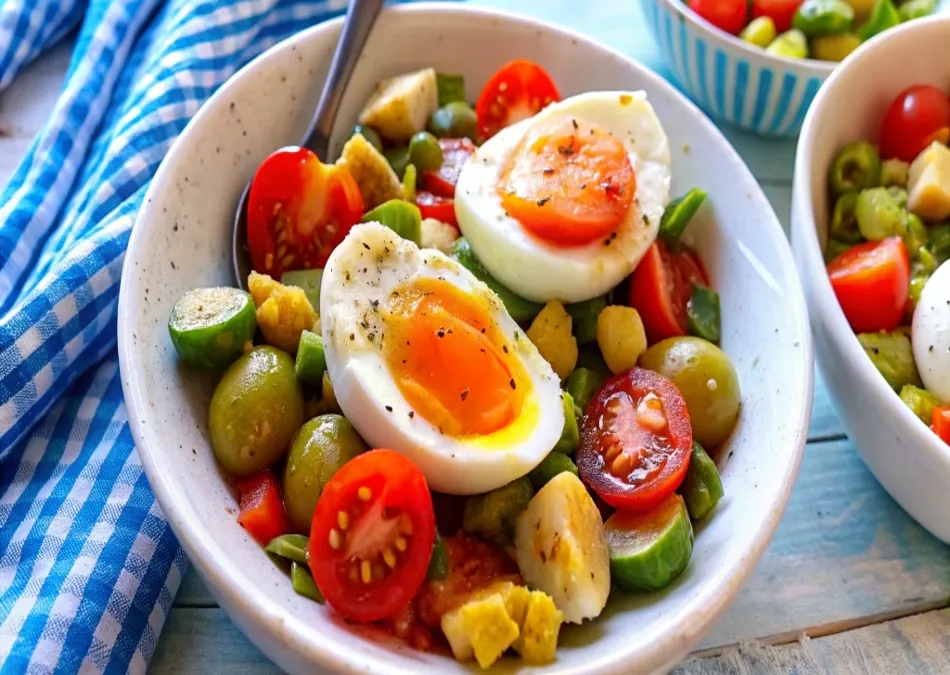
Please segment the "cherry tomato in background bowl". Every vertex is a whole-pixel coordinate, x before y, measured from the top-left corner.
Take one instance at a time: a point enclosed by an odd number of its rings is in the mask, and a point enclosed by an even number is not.
[[[717,28],[733,35],[737,35],[747,23],[748,11],[747,0],[689,0],[688,5],[694,12]]]

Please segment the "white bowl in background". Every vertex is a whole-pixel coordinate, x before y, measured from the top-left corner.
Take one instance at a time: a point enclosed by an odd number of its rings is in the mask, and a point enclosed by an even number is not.
[[[916,20],[875,37],[843,62],[823,86],[806,118],[797,150],[793,194],[791,239],[798,267],[805,286],[819,360],[829,392],[848,433],[870,470],[895,500],[926,529],[945,542],[950,543],[950,449],[919,420],[886,383],[863,350],[845,318],[828,279],[823,254],[831,206],[827,186],[827,170],[841,145],[860,138],[877,142],[881,121],[889,104],[900,91],[914,83],[932,84],[946,91],[950,82],[950,60],[937,56],[946,54],[950,33],[950,16],[942,15]]]
[[[535,20],[464,5],[420,4],[388,8],[381,16],[342,103],[334,144],[338,148],[378,79],[425,66],[465,74],[469,97],[474,97],[493,71],[512,58],[531,58],[546,67],[565,96],[593,89],[645,89],[671,137],[674,193],[698,186],[710,193],[708,205],[689,231],[722,297],[723,347],[737,365],[744,407],[721,468],[726,495],[712,518],[697,529],[694,556],[687,571],[666,592],[642,596],[615,594],[600,620],[564,629],[557,661],[533,673],[653,673],[667,670],[688,654],[736,595],[766,547],[783,511],[804,448],[812,400],[812,353],[804,300],[790,251],[774,211],[742,160],[703,114],[661,78],[631,60],[585,37]],[[177,536],[216,599],[250,640],[288,672],[311,673],[319,667],[348,672],[417,673],[428,667],[446,673],[471,671],[447,657],[417,652],[389,640],[367,639],[327,609],[293,593],[289,581],[235,521],[236,498],[214,460],[207,433],[207,410],[215,380],[180,367],[167,333],[167,318],[176,298],[195,287],[232,283],[230,257],[231,222],[238,196],[260,161],[272,150],[300,139],[323,80],[342,22],[338,20],[309,29],[272,48],[235,75],[201,109],[172,148],[153,181],[134,228],[124,266],[119,303],[119,345],[123,387],[132,432],[150,483]],[[524,668],[518,660],[504,659],[494,671],[510,672]]]

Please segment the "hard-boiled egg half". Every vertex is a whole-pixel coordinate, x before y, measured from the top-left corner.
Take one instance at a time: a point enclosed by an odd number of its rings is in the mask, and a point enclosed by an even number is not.
[[[950,262],[945,262],[937,269],[924,286],[914,312],[912,324],[912,341],[913,353],[920,377],[926,389],[942,401],[950,401]]]
[[[553,299],[577,303],[606,293],[631,273],[655,238],[663,211],[669,200],[671,173],[668,139],[644,92],[589,92],[552,104],[531,118],[503,130],[483,144],[461,170],[456,189],[455,208],[460,229],[487,270],[510,289],[528,299],[543,302]]]
[[[452,494],[486,493],[527,473],[545,457],[558,441],[565,421],[558,377],[509,315],[498,297],[472,274],[439,251],[423,250],[376,222],[356,225],[330,256],[323,275],[321,293],[321,323],[328,370],[336,398],[345,415],[371,446],[394,449],[408,457],[424,472],[431,489]]]

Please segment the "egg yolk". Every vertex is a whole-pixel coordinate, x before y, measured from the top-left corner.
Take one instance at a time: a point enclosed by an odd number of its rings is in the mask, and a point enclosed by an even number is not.
[[[624,144],[607,130],[578,118],[561,118],[528,132],[503,169],[499,190],[503,207],[510,216],[519,221],[526,230],[544,241],[563,246],[583,245],[609,236],[623,221],[631,209],[636,189],[635,175]]]
[[[433,278],[422,278],[397,291],[387,319],[386,359],[395,382],[412,410],[450,436],[486,435],[504,428],[520,414],[529,381],[511,346],[498,328],[485,301],[467,294],[451,283]]]

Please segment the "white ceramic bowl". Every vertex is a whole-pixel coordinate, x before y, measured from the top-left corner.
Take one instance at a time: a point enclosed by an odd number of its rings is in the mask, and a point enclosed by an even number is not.
[[[676,194],[698,185],[711,194],[710,205],[691,228],[697,245],[722,296],[723,344],[739,371],[744,408],[721,469],[727,495],[709,521],[697,530],[694,558],[685,574],[665,593],[640,596],[615,594],[600,620],[564,630],[556,663],[530,671],[548,673],[663,672],[685,657],[733,599],[770,540],[793,484],[805,440],[812,399],[812,354],[803,296],[789,249],[774,212],[749,171],[723,137],[695,107],[659,77],[621,55],[583,37],[546,24],[463,5],[421,4],[391,8],[380,18],[343,101],[336,139],[337,147],[378,79],[423,66],[465,74],[469,95],[473,97],[495,69],[510,59],[527,56],[548,68],[564,95],[595,89],[645,89],[671,136]],[[311,673],[318,667],[350,672],[417,673],[428,667],[443,672],[470,672],[449,658],[416,652],[390,641],[366,639],[325,608],[293,594],[289,581],[235,522],[236,497],[214,462],[206,427],[208,405],[215,380],[180,367],[167,334],[166,321],[176,297],[194,287],[230,283],[230,227],[237,197],[259,162],[273,149],[300,139],[320,88],[341,23],[336,21],[307,30],[263,54],[224,85],[189,124],[160,167],[137,220],[125,262],[120,298],[119,340],[124,392],[134,437],[152,487],[173,528],[209,588],[240,629],[273,660],[290,672]],[[495,668],[503,673],[521,668],[513,658]]]
[[[842,63],[822,88],[806,118],[797,151],[793,193],[792,240],[797,264],[805,286],[819,359],[827,386],[847,431],[871,471],[896,501],[913,517],[938,538],[950,544],[950,449],[916,418],[884,381],[860,346],[840,308],[827,276],[822,253],[826,239],[830,205],[826,179],[828,167],[842,144],[858,139],[877,141],[882,115],[895,95],[911,84],[930,83],[945,90],[950,82],[950,61],[933,55],[945,52],[950,35],[950,16],[937,16],[908,23],[874,38]]]

